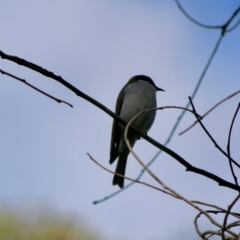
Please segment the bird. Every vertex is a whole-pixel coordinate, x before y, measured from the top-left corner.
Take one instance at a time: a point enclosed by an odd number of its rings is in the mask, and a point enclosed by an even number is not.
[[[154,108],[157,106],[156,100],[156,92],[159,91],[164,91],[164,90],[156,86],[152,79],[150,77],[143,75],[136,75],[131,78],[124,86],[121,90],[118,96],[115,109],[115,114],[121,118],[127,123],[136,115],[143,110]],[[117,166],[116,167],[115,173],[120,174],[124,177],[128,156],[130,151],[129,150],[124,139],[124,132],[125,126],[114,119],[112,126],[112,130],[110,146],[110,158],[109,163],[111,164],[118,158]],[[132,122],[132,125],[144,133],[147,133],[151,127],[155,119],[156,111],[149,111],[141,115]],[[129,142],[132,148],[135,143],[141,137],[133,130],[129,129],[128,136]],[[124,186],[124,178],[115,174],[114,175],[112,184],[117,185],[121,188],[125,187]]]

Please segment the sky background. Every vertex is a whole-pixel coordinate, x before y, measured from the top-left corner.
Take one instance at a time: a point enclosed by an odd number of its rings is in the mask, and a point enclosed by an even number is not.
[[[4,75],[0,75],[0,144],[1,154],[0,167],[1,171],[0,178],[1,185],[0,202],[3,206],[50,206],[60,212],[76,216],[83,220],[105,240],[115,240],[198,239],[193,223],[197,211],[186,204],[169,196],[138,184],[99,205],[92,205],[93,201],[101,199],[117,190],[117,186],[112,186],[112,175],[101,169],[90,160],[86,153],[90,153],[97,161],[113,171],[116,165],[108,165],[112,119],[102,111],[73,93],[57,82],[28,69],[6,60],[0,59],[0,68],[27,80],[28,82],[54,96],[72,104],[74,108],[59,104],[15,80]],[[1,1],[0,14],[1,18],[0,25],[1,32],[0,51],[23,58],[59,75],[76,87],[114,111],[116,99],[120,90],[130,77],[137,74],[144,74],[150,76],[158,87],[163,88],[166,92],[157,93],[158,106],[185,106],[213,49],[220,34],[219,30],[202,29],[191,22],[180,12],[173,0],[153,0],[113,1],[109,0],[49,1]],[[240,88],[240,61],[240,27],[225,36],[194,100],[197,111],[202,114],[219,101]],[[175,160],[163,153],[150,168],[160,179],[185,197],[226,207],[235,196],[236,192],[218,185],[205,177],[188,172]],[[183,136],[177,135],[195,120],[191,114],[186,114],[180,124],[168,147],[195,166],[214,173],[229,181],[233,182],[227,159],[216,149],[200,127],[196,126]],[[185,0],[181,2],[185,9],[196,19],[205,24],[218,25],[225,23],[239,4],[238,0],[200,1]],[[222,148],[226,149],[229,126],[240,99],[238,95],[223,104],[203,120],[205,125]],[[158,112],[153,126],[149,132],[150,136],[161,143],[165,142],[180,113],[179,110],[172,109]],[[134,149],[146,164],[159,150],[144,140],[137,142]],[[234,159],[239,160],[240,117],[238,116],[235,123],[231,141],[231,154]],[[131,155],[128,162],[126,175],[134,179],[142,169]],[[202,217],[201,230],[213,229],[209,222]],[[145,173],[142,180],[157,186],[156,182]]]

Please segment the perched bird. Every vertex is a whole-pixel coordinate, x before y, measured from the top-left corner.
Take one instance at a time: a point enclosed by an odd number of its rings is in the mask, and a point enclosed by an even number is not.
[[[115,113],[128,123],[135,115],[144,110],[156,107],[156,91],[165,91],[162,89],[157,87],[151,78],[143,75],[139,75],[132,77],[122,89],[119,94],[117,99]],[[110,159],[109,161],[111,165],[118,157],[118,161],[115,172],[124,176],[126,167],[127,159],[129,154],[129,150],[124,140],[124,132],[125,126],[115,120],[113,122],[111,139],[110,152]],[[132,125],[140,130],[145,133],[150,129],[155,119],[156,111],[151,111],[141,115],[133,121]],[[128,134],[128,139],[130,143],[131,147],[133,147],[135,143],[139,138],[139,135],[132,130],[130,128]],[[125,187],[124,186],[124,178],[114,174],[113,181],[113,185],[117,185],[121,188]]]

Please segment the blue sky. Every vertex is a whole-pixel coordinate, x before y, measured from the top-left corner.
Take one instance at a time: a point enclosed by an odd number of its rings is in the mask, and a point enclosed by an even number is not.
[[[60,211],[76,215],[85,220],[106,239],[182,239],[187,236],[196,237],[193,222],[196,212],[184,203],[158,192],[136,184],[130,189],[99,205],[92,205],[93,201],[113,193],[118,188],[111,186],[112,176],[91,162],[86,154],[88,152],[99,162],[113,171],[116,165],[108,165],[112,119],[100,110],[71,92],[52,79],[46,78],[32,71],[5,60],[1,60],[0,68],[24,79],[43,90],[74,105],[73,109],[63,104],[59,104],[8,77],[1,75],[0,102],[1,113],[0,136],[1,156],[0,167],[1,171],[0,180],[1,184],[0,203],[8,205],[50,205]],[[158,86],[166,90],[157,94],[158,106],[167,106],[172,105],[185,106],[188,97],[192,92],[212,50],[220,34],[218,30],[209,30],[198,27],[185,18],[173,1],[103,1],[90,0],[86,1],[46,1],[36,2],[24,1],[12,3],[8,1],[1,3],[0,16],[1,38],[0,49],[7,54],[15,55],[37,64],[61,76],[79,89],[113,110],[118,93],[130,77],[137,74],[144,74],[150,76]],[[240,33],[238,28],[224,38],[194,101],[198,111],[201,115],[217,102],[239,89]],[[192,173],[186,172],[184,167],[165,154],[161,154],[151,168],[162,180],[188,198],[215,203],[225,208],[237,193],[219,186],[210,180]],[[233,181],[227,161],[216,149],[198,125],[181,137],[176,134],[190,125],[196,119],[188,113],[182,121],[169,146],[173,150],[194,165],[219,175],[229,181]],[[239,1],[183,1],[182,4],[191,15],[203,23],[217,25],[225,22],[237,6]],[[203,121],[222,147],[226,149],[228,131],[232,117],[239,101],[238,95],[217,109]],[[158,111],[154,125],[148,134],[161,143],[165,141],[180,112],[176,110]],[[158,150],[142,139],[133,147],[144,162],[148,162]],[[231,148],[233,157],[237,159],[239,155],[239,116],[235,123]],[[141,168],[131,155],[128,162],[126,176],[135,177]],[[146,173],[142,180],[157,185]],[[203,221],[202,226],[208,228],[210,223]]]

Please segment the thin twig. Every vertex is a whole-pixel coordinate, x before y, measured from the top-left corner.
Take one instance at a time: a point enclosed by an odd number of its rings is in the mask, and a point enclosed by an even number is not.
[[[231,31],[233,31],[237,26],[238,28],[238,26],[240,23],[240,18],[232,27],[226,30],[227,34],[228,33]]]
[[[179,1],[180,0],[175,0],[175,1],[177,5],[181,11],[190,21],[199,26],[208,29],[221,29],[221,33],[222,37],[225,33],[225,32],[229,32],[236,28],[239,24],[239,20],[232,28],[228,29],[227,29],[230,24],[233,20],[238,14],[240,11],[240,7],[239,7],[234,11],[230,17],[225,23],[226,24],[218,25],[214,25],[216,26],[211,25],[207,25],[200,22],[196,20],[188,14],[184,8],[182,6]]]
[[[223,27],[219,25],[211,26],[213,25],[208,25],[201,23],[200,22],[196,20],[187,13],[180,3],[179,0],[175,0],[176,3],[179,8],[184,15],[192,22],[201,27],[209,29],[220,29]]]
[[[199,204],[210,207],[220,210],[218,212],[221,213],[226,213],[227,210],[224,209],[218,206],[211,204],[198,201],[194,200],[190,200],[194,203]],[[230,212],[231,215],[236,218],[240,219],[240,213],[232,212]],[[209,212],[212,210],[208,211]],[[213,212],[216,213],[217,213],[217,212]]]
[[[227,22],[222,26],[222,34],[224,34],[224,32],[227,32],[227,29],[230,24],[233,20],[238,14],[240,11],[240,5],[233,13],[229,19],[230,20],[225,21]]]
[[[227,100],[240,93],[240,90],[237,91],[230,95],[225,98],[216,104],[205,113],[206,114],[201,115],[202,120],[204,118],[212,111],[220,105]],[[198,123],[198,120],[195,121],[195,122],[186,129],[179,133],[179,135],[181,135],[185,133]]]
[[[17,80],[23,83],[37,91],[50,98],[54,100],[59,103],[64,103],[73,108],[73,107],[74,106],[69,103],[65,101],[64,101],[52,96],[45,92],[32,85],[29,83],[24,79],[22,79],[14,75],[0,69],[0,73],[4,74]]]
[[[108,169],[95,160],[88,152],[87,154],[92,161],[100,167],[106,171],[114,175],[117,175],[133,182],[141,184],[154,189],[160,191],[173,197],[177,198],[179,198],[170,192],[164,190],[160,188],[154,186],[150,184],[140,181],[138,181],[136,180],[122,175],[114,172]],[[92,203],[96,204],[95,202]]]
[[[204,125],[203,124],[200,118],[196,115],[195,115],[200,125],[203,129],[204,131],[211,140],[216,148],[225,156],[228,158],[229,157],[227,153],[219,146],[215,140],[211,135]],[[190,102],[192,107],[195,112],[196,112],[195,109],[194,105],[192,101],[191,97],[189,97]],[[231,158],[231,160],[234,164],[240,168],[240,166],[236,161]],[[237,189],[239,189],[238,186]]]
[[[235,174],[233,169],[231,155],[230,148],[230,144],[231,136],[233,125],[235,120],[240,107],[240,103],[239,103],[234,115],[233,119],[232,120],[229,132],[227,147],[227,151],[228,155],[229,163],[232,175],[236,185],[239,187],[237,178]],[[239,192],[240,194],[240,189]]]
[[[210,236],[207,237],[207,239],[213,235],[223,236],[222,235],[222,234],[224,227],[220,225],[220,229],[216,231],[208,230],[202,233],[200,231],[198,225],[198,219],[204,214],[200,212],[196,215],[196,216],[194,220],[194,224],[196,231],[201,238],[206,239],[205,237],[209,234]],[[239,226],[240,221],[235,221],[225,226],[226,229],[231,229],[233,227]],[[208,213],[216,214],[219,213],[225,213],[228,211],[224,209],[220,211],[204,210]],[[238,234],[231,231],[232,232],[228,232],[235,237],[238,236],[236,235]],[[233,239],[232,237],[224,235],[224,239]],[[235,217],[236,217],[236,213],[230,212],[229,213],[229,214]],[[235,239],[237,238],[233,238]],[[238,219],[238,216],[237,217]]]
[[[194,203],[199,204],[210,207],[215,208],[222,211],[224,211],[226,210],[218,206],[212,204],[206,203],[200,201],[194,200],[190,200]]]
[[[227,221],[227,219],[229,215],[231,210],[234,205],[238,200],[240,197],[240,192],[234,199],[230,205],[229,205],[225,216],[223,222],[223,227],[222,236],[222,240],[224,240],[224,232],[228,230],[226,227]]]

